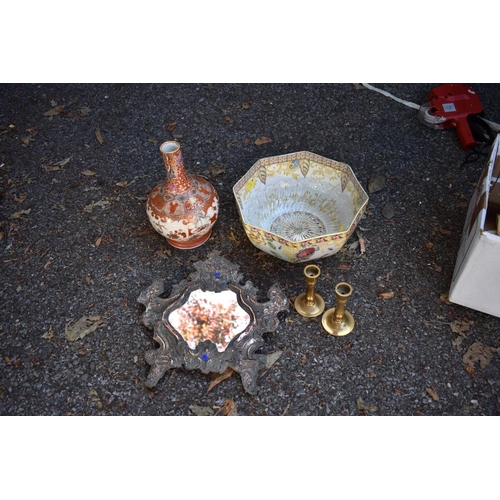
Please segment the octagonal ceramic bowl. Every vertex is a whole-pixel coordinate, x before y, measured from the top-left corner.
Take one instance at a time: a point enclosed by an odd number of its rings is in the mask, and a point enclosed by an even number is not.
[[[232,188],[245,231],[252,244],[264,252],[291,263],[305,262],[330,256],[339,251],[354,231],[368,203],[368,197],[348,165],[307,151],[303,151],[284,155],[260,159],[250,169]]]

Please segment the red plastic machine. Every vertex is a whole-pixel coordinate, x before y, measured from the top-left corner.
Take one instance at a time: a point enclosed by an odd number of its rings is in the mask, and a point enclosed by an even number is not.
[[[432,126],[445,129],[451,128],[455,128],[459,139],[463,149],[467,150],[476,144],[478,136],[484,137],[485,142],[489,142],[491,132],[488,128],[487,124],[477,116],[483,113],[483,107],[481,102],[474,89],[463,84],[443,84],[431,90],[428,97],[429,102],[423,105],[423,121]]]

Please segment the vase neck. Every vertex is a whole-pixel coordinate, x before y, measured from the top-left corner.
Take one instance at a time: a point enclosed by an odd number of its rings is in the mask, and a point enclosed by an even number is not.
[[[192,186],[192,182],[187,175],[184,165],[180,144],[175,141],[169,141],[164,143],[160,147],[160,151],[162,154],[167,174],[167,182],[173,191],[182,192],[189,190]]]

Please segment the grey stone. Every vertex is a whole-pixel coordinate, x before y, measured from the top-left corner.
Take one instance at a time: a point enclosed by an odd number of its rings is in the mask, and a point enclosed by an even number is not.
[[[380,191],[384,189],[386,184],[386,177],[382,175],[377,175],[377,176],[370,178],[368,182],[368,189],[369,193],[374,193]]]
[[[394,204],[389,202],[384,205],[382,211],[383,216],[387,219],[392,219],[395,215],[395,208]]]

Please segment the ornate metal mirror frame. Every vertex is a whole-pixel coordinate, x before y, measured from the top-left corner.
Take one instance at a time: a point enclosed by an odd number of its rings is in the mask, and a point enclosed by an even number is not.
[[[161,347],[145,352],[145,358],[151,368],[145,384],[149,387],[154,387],[167,370],[183,366],[187,369],[198,369],[205,373],[223,373],[229,367],[240,374],[244,388],[249,394],[256,394],[258,376],[269,367],[269,355],[257,353],[264,343],[262,334],[276,330],[279,324],[278,313],[289,309],[287,298],[277,285],[272,285],[267,294],[269,301],[262,303],[257,302],[257,288],[249,281],[244,282],[238,266],[221,257],[217,251],[210,253],[205,261],[199,261],[194,264],[196,271],[190,274],[188,279],[174,285],[168,298],[161,297],[164,292],[163,281],[157,280],[139,295],[138,301],[147,308],[142,316],[143,325],[154,330],[153,338]]]

